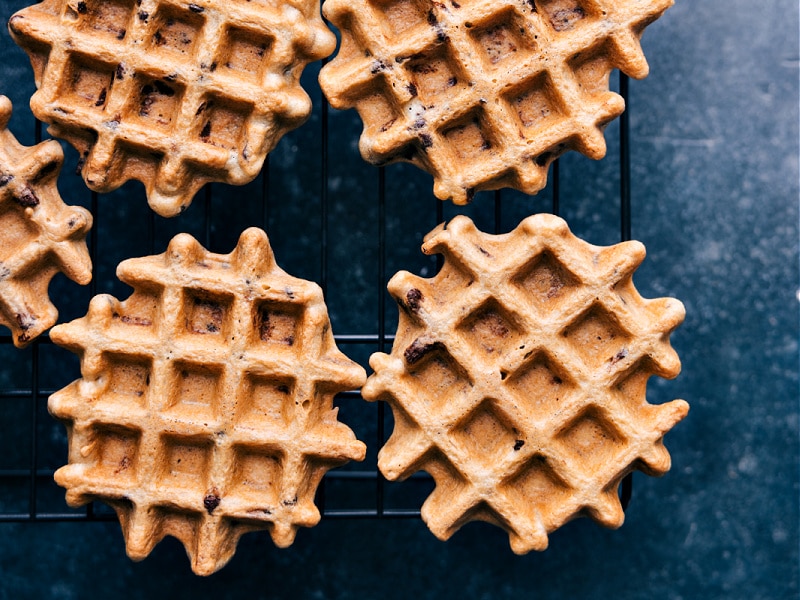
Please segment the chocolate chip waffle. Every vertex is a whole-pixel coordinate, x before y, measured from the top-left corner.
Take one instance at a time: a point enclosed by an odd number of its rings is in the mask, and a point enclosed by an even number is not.
[[[359,145],[364,159],[377,165],[398,161],[409,161],[433,175],[435,196],[459,204],[467,203],[476,191],[513,187],[531,195],[545,187],[548,165],[566,150],[576,150],[597,160],[607,151],[602,130],[624,110],[624,99],[609,90],[609,74],[616,68],[635,78],[644,78],[649,71],[639,41],[644,29],[672,5],[673,0],[428,0],[326,0],[322,11],[342,32],[341,48],[335,59],[321,70],[320,83],[330,103],[338,109],[356,108],[365,125]]]
[[[186,233],[175,237],[164,255],[127,260],[120,264],[117,275],[136,290],[123,303],[110,296],[97,296],[91,302],[87,317],[53,328],[52,340],[80,355],[82,377],[50,397],[49,411],[66,424],[69,435],[69,464],[56,471],[56,482],[67,489],[67,503],[74,507],[99,499],[114,507],[119,517],[130,558],[142,560],[162,537],[172,534],[184,544],[195,572],[204,576],[222,567],[231,557],[241,534],[267,528],[277,546],[292,544],[299,526],[314,526],[321,518],[313,499],[324,472],[349,460],[363,460],[366,446],[339,420],[331,402],[335,393],[360,387],[366,378],[363,368],[346,358],[335,346],[321,289],[315,284],[289,276],[276,265],[265,232],[249,228],[231,255],[210,254]]]
[[[310,115],[311,101],[298,82],[305,64],[329,55],[335,47],[334,35],[322,24],[318,1],[312,0],[192,0],[47,0],[14,14],[8,25],[14,39],[30,56],[38,89],[30,101],[35,116],[51,125],[49,132],[72,143],[82,155],[82,173],[88,187],[99,192],[109,192],[131,178],[144,182],[150,206],[162,216],[172,216],[186,208],[199,188],[211,180],[243,185],[257,176],[267,155],[285,132],[299,125]]]
[[[84,208],[65,205],[58,192],[56,182],[63,160],[63,153],[59,144],[51,140],[29,148],[21,145],[7,128],[13,106],[6,96],[0,96],[0,324],[11,329],[14,345],[22,348],[55,323],[59,314],[47,295],[49,284],[56,273],[61,272],[77,283],[86,284],[91,280],[92,267],[85,240],[92,223],[92,215]]]
[[[496,236],[482,233],[466,217],[458,217],[426,236],[422,252],[444,254],[444,266],[436,276],[426,280],[403,271],[393,276],[388,288],[400,306],[400,321],[391,354],[375,353],[369,362],[374,371],[362,391],[364,399],[387,401],[393,410],[395,425],[392,435],[379,454],[379,469],[390,480],[403,479],[422,469],[432,475],[437,486],[422,507],[422,517],[436,536],[445,540],[469,520],[484,520],[506,529],[514,553],[546,549],[548,534],[576,516],[587,515],[607,527],[620,527],[624,517],[617,491],[621,479],[635,468],[659,476],[670,468],[670,457],[663,445],[662,436],[687,414],[688,406],[682,399],[655,406],[646,401],[646,382],[651,375],[673,378],[681,367],[668,336],[684,319],[684,305],[671,298],[643,300],[630,279],[646,253],[639,242],[627,242],[602,249],[573,237],[564,221],[548,214],[530,217],[511,233]]]

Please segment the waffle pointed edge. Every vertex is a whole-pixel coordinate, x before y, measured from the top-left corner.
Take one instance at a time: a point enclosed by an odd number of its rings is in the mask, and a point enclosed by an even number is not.
[[[421,469],[431,474],[437,486],[422,506],[422,518],[437,538],[446,540],[468,521],[483,520],[507,531],[512,551],[519,554],[548,547],[548,534],[574,518],[587,515],[605,527],[618,528],[625,519],[618,496],[618,484],[634,469],[655,477],[663,475],[672,465],[662,437],[687,414],[689,406],[683,399],[652,406],[645,398],[648,377],[676,378],[681,363],[669,343],[670,333],[684,320],[684,305],[673,298],[642,299],[630,278],[644,258],[644,245],[634,241],[607,247],[593,246],[574,237],[563,220],[551,215],[534,215],[508,234],[490,235],[480,232],[468,218],[460,216],[432,231],[424,240],[423,252],[444,254],[444,266],[436,276],[426,279],[402,271],[394,275],[388,286],[400,309],[398,329],[391,354],[374,353],[369,361],[373,371],[361,393],[366,401],[385,400],[392,409],[396,426],[378,457],[378,467],[388,480],[403,480]]]
[[[7,128],[13,106],[7,97],[0,95],[0,247],[0,325],[10,328],[15,347],[22,348],[57,322],[58,312],[48,296],[49,283],[59,271],[80,285],[88,284],[92,276],[92,267],[85,239],[92,225],[92,216],[85,208],[74,206],[67,206],[60,197],[56,184],[63,161],[63,152],[58,142],[51,140],[29,147],[21,145]]]
[[[92,299],[87,316],[52,329],[53,341],[80,356],[82,377],[51,396],[47,408],[68,429],[69,463],[56,471],[55,482],[67,489],[66,500],[73,508],[98,499],[114,508],[120,521],[128,555],[134,560],[144,559],[164,536],[173,535],[184,545],[195,573],[206,576],[223,567],[233,556],[239,538],[246,532],[267,529],[278,548],[292,545],[298,528],[314,526],[321,519],[313,495],[325,472],[350,460],[364,460],[366,447],[338,417],[332,403],[335,393],[361,387],[367,374],[336,348],[320,286],[285,274],[276,264],[265,232],[252,227],[243,233],[235,250],[227,255],[209,253],[189,234],[176,235],[163,255],[125,260],[118,268],[118,277],[135,289],[125,302],[103,294]]]

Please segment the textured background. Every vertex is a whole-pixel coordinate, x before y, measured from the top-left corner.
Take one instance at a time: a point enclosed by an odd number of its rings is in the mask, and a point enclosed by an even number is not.
[[[192,575],[181,545],[167,539],[141,564],[128,561],[116,523],[0,523],[0,597],[151,597],[157,592],[215,597],[338,598],[609,598],[797,598],[798,589],[798,5],[794,0],[680,0],[643,37],[652,72],[648,80],[631,82],[633,236],[647,244],[648,257],[635,280],[644,297],[672,295],[686,303],[687,320],[672,338],[685,370],[674,382],[651,381],[649,397],[655,403],[682,396],[692,405],[689,416],[666,437],[674,469],[661,480],[635,475],[633,499],[621,530],[608,531],[583,518],[553,534],[547,552],[514,557],[503,532],[484,524],[469,524],[446,544],[436,540],[419,520],[325,520],[314,529],[301,531],[292,548],[278,551],[265,534],[245,535],[231,564],[204,581]],[[268,228],[279,263],[292,274],[319,281],[324,273],[335,333],[374,331],[380,297],[385,300],[392,330],[395,309],[377,285],[377,170],[362,162],[355,149],[360,126],[353,112],[329,114],[327,262],[321,261],[321,105],[314,67],[303,77],[317,107],[311,122],[285,138],[270,158]],[[576,234],[597,245],[618,242],[616,124],[609,127],[609,158],[596,163],[575,155],[562,160],[562,213]],[[431,263],[418,252],[422,235],[436,224],[430,179],[405,165],[387,168],[387,275],[400,268],[431,275]],[[143,228],[148,218],[140,184],[131,184],[100,199],[96,290],[124,297],[129,293],[113,276],[114,265],[123,258],[151,253]],[[170,221],[156,218],[154,247],[160,253],[174,233],[187,230],[204,240],[206,209],[211,213],[210,249],[228,253],[245,225],[265,225],[263,213],[242,199],[261,191],[261,178],[241,191],[215,186],[208,210],[199,198],[187,213]],[[26,104],[33,89],[30,65],[3,30],[0,34],[0,90],[15,102],[12,128],[24,143],[34,143],[34,123]],[[29,399],[0,399],[0,469],[25,468],[30,458]],[[47,418],[42,397],[37,442],[40,468],[57,468],[66,458],[62,426]],[[77,376],[77,358],[44,344],[39,348],[43,387],[59,388]],[[32,352],[0,346],[0,388],[25,387],[31,379]],[[65,321],[85,313],[89,292],[59,277],[51,287]],[[502,230],[509,230],[526,214],[548,210],[547,190],[532,200],[504,193]],[[342,416],[374,450],[374,406],[344,399]],[[67,203],[89,205],[89,195],[73,172],[78,157],[69,149],[60,190]],[[0,482],[0,512],[27,511],[27,483],[4,480]],[[486,228],[493,227],[491,194],[481,194],[467,212]],[[40,510],[64,511],[63,492],[53,485],[40,492]],[[339,493],[342,502],[370,506],[372,489],[349,487]],[[4,21],[25,2],[1,0],[0,15]],[[344,348],[362,362],[375,347]]]

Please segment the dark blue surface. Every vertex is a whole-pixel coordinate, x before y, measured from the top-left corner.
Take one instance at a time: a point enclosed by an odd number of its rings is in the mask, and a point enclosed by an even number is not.
[[[436,540],[419,520],[325,520],[314,529],[300,531],[294,547],[278,551],[264,534],[245,535],[231,564],[208,580],[193,577],[182,547],[172,539],[162,542],[144,563],[130,563],[116,523],[0,523],[0,598],[178,595],[182,597],[369,598],[483,598],[778,599],[798,597],[798,140],[798,5],[791,0],[680,0],[643,37],[652,75],[630,84],[633,236],[646,244],[649,256],[634,279],[644,297],[674,296],[686,303],[687,320],[672,337],[685,369],[675,381],[651,381],[648,398],[655,403],[682,396],[692,405],[689,416],[666,437],[674,468],[662,480],[635,475],[633,499],[621,530],[608,531],[583,518],[553,534],[548,551],[515,557],[503,532],[484,524],[469,524],[445,544]],[[320,98],[313,67],[304,78],[317,108],[311,121],[282,141],[270,159],[271,204],[268,228],[279,264],[294,275],[326,282],[335,333],[360,333],[373,329],[381,296],[393,323],[395,308],[376,288],[377,170],[360,160],[355,144],[361,127],[353,112],[330,112],[328,263],[320,257]],[[597,245],[618,242],[618,163],[614,124],[608,129],[610,157],[598,163],[573,155],[562,159],[562,213],[576,234]],[[400,268],[431,274],[432,263],[418,251],[422,235],[436,224],[430,178],[405,165],[387,168],[387,277]],[[104,260],[95,273],[97,290],[125,297],[129,291],[114,279],[113,264],[126,257],[151,253],[147,242],[132,222],[131,211],[144,216],[142,186],[133,184],[100,199],[99,248]],[[229,253],[244,226],[263,223],[263,216],[241,199],[260,190],[260,179],[242,191],[213,186],[211,249]],[[12,127],[25,143],[33,143],[33,120],[26,105],[33,88],[29,64],[4,31],[0,38],[0,90],[16,103]],[[0,468],[18,467],[30,458],[27,400],[0,400]],[[37,440],[41,468],[60,466],[66,458],[62,427],[45,416],[43,398]],[[77,360],[56,347],[40,347],[44,387],[58,388],[77,376]],[[204,240],[204,205],[198,199],[185,215],[170,221],[157,218],[155,247],[159,253],[173,234],[186,229]],[[0,347],[0,388],[25,386],[30,379],[31,352]],[[546,193],[532,200],[509,194],[503,205],[503,230],[511,229],[524,215],[549,209]],[[61,279],[52,284],[65,320],[84,313],[89,292]],[[368,443],[374,461],[374,405],[343,404],[342,415]],[[466,211],[487,228],[492,227],[492,194],[481,194],[468,210],[445,206],[445,216]],[[28,509],[25,483],[0,490],[0,510]],[[67,202],[88,205],[89,197],[79,178],[65,172],[61,189]],[[41,492],[42,507],[64,511],[63,491],[53,486]],[[0,1],[0,16],[4,21],[25,2]],[[374,347],[346,347],[346,351],[363,362]],[[65,171],[72,171],[77,159],[70,150]]]

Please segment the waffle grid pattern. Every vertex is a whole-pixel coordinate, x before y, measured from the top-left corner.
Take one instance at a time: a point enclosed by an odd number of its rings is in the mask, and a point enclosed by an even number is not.
[[[573,237],[563,220],[548,214],[530,217],[509,235],[493,236],[479,232],[468,218],[459,217],[428,235],[422,251],[445,255],[444,267],[436,277],[427,280],[401,271],[388,284],[401,309],[397,336],[391,355],[375,353],[369,362],[374,370],[362,392],[366,400],[387,400],[394,413],[395,429],[379,455],[379,469],[389,480],[404,479],[421,469],[430,472],[437,485],[422,507],[423,518],[436,536],[446,540],[467,521],[482,519],[507,529],[515,553],[545,549],[549,533],[574,517],[586,514],[607,527],[619,527],[624,517],[617,493],[619,482],[634,468],[656,476],[668,471],[671,459],[662,442],[663,435],[687,414],[688,406],[682,399],[656,406],[646,403],[646,383],[649,376],[676,377],[681,365],[669,342],[669,334],[684,318],[683,304],[671,298],[643,300],[636,291],[630,278],[644,257],[644,247],[634,241],[601,249]]]
[[[125,303],[106,295],[93,298],[87,317],[53,328],[53,340],[81,355],[82,378],[50,397],[49,410],[68,425],[70,463],[56,472],[56,481],[67,490],[67,502],[74,507],[99,498],[113,506],[119,516],[130,557],[143,559],[165,534],[182,540],[196,573],[208,574],[222,567],[230,558],[242,533],[267,528],[278,547],[290,546],[299,526],[314,526],[320,519],[313,494],[327,469],[365,456],[365,447],[338,418],[331,402],[335,393],[359,387],[366,377],[363,369],[336,350],[319,286],[289,276],[276,266],[265,233],[253,228],[244,233],[235,252],[225,256],[208,253],[186,233],[174,238],[165,255],[124,261],[117,274],[136,291]]]
[[[91,281],[92,267],[85,240],[92,223],[92,215],[83,208],[64,205],[56,187],[56,181],[63,162],[63,153],[59,143],[52,141],[29,147],[22,146],[7,128],[12,111],[11,101],[0,95],[0,237],[0,324],[12,330],[14,345],[24,347],[56,322],[58,313],[48,296],[48,285],[58,271],[82,285]]]
[[[342,47],[334,60],[323,68],[319,81],[332,106],[341,109],[356,107],[365,125],[359,146],[365,159],[377,165],[404,159],[433,174],[436,197],[464,205],[477,190],[512,187],[533,195],[545,186],[549,164],[566,150],[575,149],[597,160],[605,155],[604,127],[624,110],[624,99],[609,90],[609,76],[614,67],[635,78],[645,77],[649,70],[639,42],[643,29],[673,4],[672,0],[473,0],[438,2],[419,0],[326,0],[322,12],[342,31]]]
[[[31,56],[38,90],[30,102],[36,117],[52,125],[50,132],[71,142],[83,155],[82,173],[88,186],[98,192],[109,192],[131,178],[144,182],[151,207],[162,216],[172,216],[186,208],[198,190],[210,180],[243,185],[257,176],[267,155],[286,131],[301,124],[309,115],[312,103],[298,81],[306,63],[325,57],[334,49],[334,36],[322,25],[317,1],[232,0],[228,2],[169,0],[47,0],[17,13],[8,23],[12,36]]]

